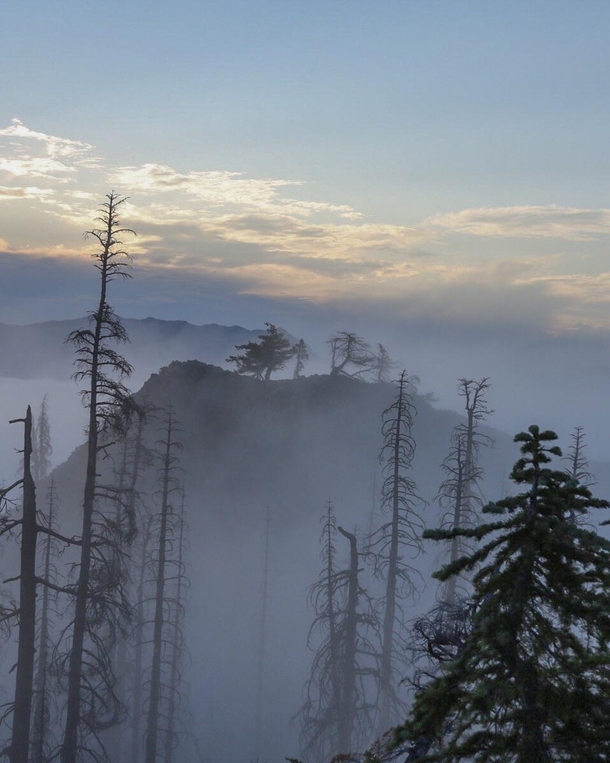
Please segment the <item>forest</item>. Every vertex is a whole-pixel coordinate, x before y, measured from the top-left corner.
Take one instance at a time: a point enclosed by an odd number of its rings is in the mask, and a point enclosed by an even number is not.
[[[592,492],[604,485],[587,460],[586,432],[578,426],[560,446],[556,432],[533,424],[513,438],[493,429],[493,385],[489,377],[456,379],[462,411],[442,411],[381,344],[373,345],[355,332],[340,330],[328,336],[328,373],[307,375],[312,348],[269,321],[258,337],[238,343],[223,369],[201,358],[172,362],[151,375],[138,392],[128,388],[133,368],[123,353],[129,334],[111,303],[115,288],[126,288],[133,274],[129,245],[133,232],[122,221],[124,197],[109,193],[88,236],[97,246],[91,262],[100,293],[86,324],[65,336],[88,421],[84,439],[65,462],[52,468],[53,436],[48,395],[15,414],[9,425],[23,433],[18,475],[0,488],[2,688],[0,754],[9,763],[214,763],[218,762],[374,763],[607,761],[610,757],[610,542],[605,531],[610,503]]]

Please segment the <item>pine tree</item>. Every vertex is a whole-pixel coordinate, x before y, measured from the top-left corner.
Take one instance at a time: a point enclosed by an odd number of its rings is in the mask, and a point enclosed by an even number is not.
[[[445,541],[457,535],[485,542],[475,551],[446,566],[436,575],[441,581],[475,568],[472,631],[455,661],[416,698],[411,716],[397,732],[397,742],[428,740],[428,751],[414,758],[418,763],[470,761],[474,763],[548,763],[555,761],[602,763],[610,754],[607,720],[610,710],[610,542],[572,519],[573,513],[584,518],[592,509],[609,508],[609,502],[593,498],[588,488],[549,466],[552,456],[561,456],[555,433],[533,426],[515,437],[523,454],[512,469],[511,478],[526,491],[486,506],[485,511],[499,519],[470,530],[430,531],[427,536]]]
[[[236,364],[237,373],[251,375],[260,380],[268,381],[273,372],[283,369],[288,360],[295,355],[296,349],[278,328],[274,324],[266,322],[266,332],[259,336],[260,342],[249,342],[242,345],[237,345],[236,349],[243,350],[243,354],[228,356],[227,362]]]
[[[300,339],[294,347],[295,365],[293,376],[294,380],[301,377],[306,363],[309,359],[309,351],[304,339]]]

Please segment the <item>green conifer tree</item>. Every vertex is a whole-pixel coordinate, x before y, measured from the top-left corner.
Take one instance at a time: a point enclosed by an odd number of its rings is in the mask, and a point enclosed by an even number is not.
[[[444,540],[460,535],[486,541],[479,549],[445,566],[436,576],[442,581],[475,567],[472,631],[456,660],[446,665],[443,673],[416,697],[411,715],[396,734],[396,742],[427,748],[422,754],[412,749],[407,759],[419,763],[468,761],[472,763],[531,763],[608,761],[610,754],[610,737],[607,732],[610,702],[610,541],[573,521],[572,517],[610,506],[609,502],[593,498],[587,487],[548,466],[552,456],[562,456],[559,447],[547,445],[557,439],[555,433],[534,426],[516,436],[522,454],[510,476],[519,485],[528,485],[528,490],[487,506],[483,511],[498,516],[498,520],[472,529],[430,531],[426,536]]]

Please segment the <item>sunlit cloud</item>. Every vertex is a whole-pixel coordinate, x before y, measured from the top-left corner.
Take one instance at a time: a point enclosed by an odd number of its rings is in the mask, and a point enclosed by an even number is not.
[[[554,238],[577,241],[586,240],[610,233],[610,209],[588,209],[568,208],[551,205],[549,206],[519,206],[492,208],[469,209],[451,213],[441,214],[428,218],[424,224],[440,231],[490,237]]]
[[[0,202],[3,201],[29,199],[39,199],[52,196],[54,192],[52,189],[43,189],[35,187],[14,187],[0,186]]]
[[[302,201],[283,197],[279,191],[287,187],[304,185],[303,181],[265,178],[246,178],[243,173],[224,171],[205,171],[180,173],[168,166],[156,164],[145,164],[141,166],[121,167],[111,173],[109,179],[112,184],[130,189],[130,194],[155,194],[181,191],[195,198],[204,205],[204,214],[210,215],[210,208],[216,209],[230,206],[243,207],[272,212],[280,209],[286,213],[307,216],[317,212],[328,212],[350,219],[358,219],[363,216],[347,205],[335,205],[317,201]]]
[[[82,232],[92,228],[104,191],[113,188],[129,197],[122,209],[124,223],[139,233],[126,243],[143,278],[167,276],[173,284],[221,284],[232,296],[251,295],[263,299],[306,300],[315,304],[358,304],[375,311],[390,306],[408,320],[488,322],[524,326],[530,320],[550,331],[585,323],[610,326],[610,270],[599,253],[587,259],[594,245],[610,235],[610,209],[583,209],[555,206],[518,206],[461,210],[437,215],[407,225],[380,223],[346,204],[332,204],[307,193],[311,187],[297,178],[248,177],[245,173],[202,169],[183,172],[161,162],[117,167],[99,158],[92,144],[35,131],[18,120],[0,131],[0,204],[5,223],[3,252],[70,263],[85,260],[95,250],[91,241],[82,241]],[[33,241],[32,229],[40,233]]]
[[[80,141],[63,138],[32,130],[27,127],[18,119],[14,118],[10,126],[0,130],[0,135],[11,138],[37,142],[43,144],[49,157],[54,158],[60,157],[67,158],[81,158],[89,155],[94,147],[89,144]]]

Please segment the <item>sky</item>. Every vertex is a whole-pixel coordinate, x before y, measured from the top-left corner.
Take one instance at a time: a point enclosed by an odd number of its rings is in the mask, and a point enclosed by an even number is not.
[[[83,232],[92,227],[97,207],[111,189],[126,197],[122,221],[138,233],[127,245],[134,256],[133,279],[117,286],[109,299],[121,315],[258,327],[268,320],[320,347],[333,330],[354,330],[388,347],[448,408],[454,405],[457,377],[490,375],[497,393],[498,424],[510,431],[535,419],[553,428],[586,425],[596,457],[606,457],[606,405],[610,342],[609,86],[608,2],[423,0],[204,2],[93,3],[88,0],[3,3],[0,24],[0,322],[24,323],[81,316],[91,307],[97,288]]]

